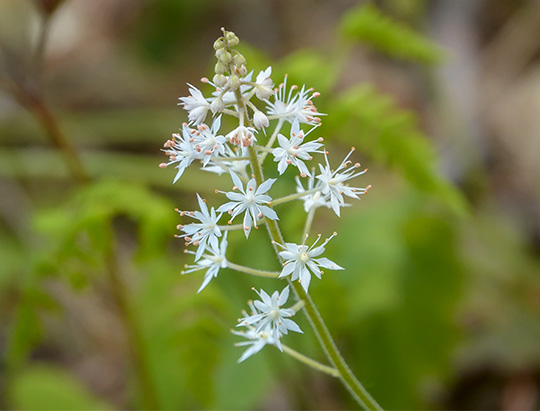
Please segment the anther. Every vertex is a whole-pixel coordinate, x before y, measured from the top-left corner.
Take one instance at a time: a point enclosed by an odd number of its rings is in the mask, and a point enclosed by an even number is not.
[[[166,168],[167,166],[167,164],[165,163],[160,163],[159,166],[161,168]]]

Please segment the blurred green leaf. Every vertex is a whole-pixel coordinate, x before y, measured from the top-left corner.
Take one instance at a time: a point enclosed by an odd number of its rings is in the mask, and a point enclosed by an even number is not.
[[[9,388],[8,396],[11,408],[21,410],[106,410],[113,408],[102,400],[97,398],[78,382],[72,375],[61,369],[50,366],[41,365],[28,367],[11,380]]]
[[[378,162],[394,168],[402,172],[407,180],[415,187],[433,195],[459,215],[464,215],[467,211],[467,206],[463,197],[459,191],[436,170],[436,158],[434,150],[428,139],[418,129],[416,116],[411,112],[398,109],[390,98],[376,92],[371,85],[361,84],[353,87],[337,96],[331,104],[333,108],[332,116],[325,119],[325,124],[336,134],[338,139],[361,149],[361,152],[371,156]]]
[[[341,66],[344,61],[344,56],[335,55],[332,59],[316,50],[305,49],[301,49],[288,55],[278,63],[275,70],[276,74],[273,77],[277,84],[281,83],[285,74],[289,74],[288,84],[288,88],[297,83],[300,86],[315,87],[318,92],[324,93],[328,92],[335,83],[341,71]]]
[[[373,4],[365,4],[348,11],[342,20],[340,30],[345,37],[373,47],[379,51],[393,56],[423,63],[433,64],[441,61],[444,55],[443,50],[437,45],[421,34],[414,31],[410,28],[392,19],[380,11]]]
[[[140,259],[146,259],[162,254],[174,231],[175,219],[174,206],[159,195],[137,184],[111,180],[102,180],[83,188],[70,201],[56,209],[38,213],[35,224],[38,231],[49,238],[45,248],[43,267],[62,267],[67,272],[88,271],[89,266],[99,270],[104,256],[109,249],[111,241],[111,226],[116,219],[124,216],[135,222],[139,236],[137,253]]]
[[[340,251],[336,259],[347,269],[343,274],[332,276],[342,284],[341,294],[326,297],[346,301],[348,320],[341,331],[346,341],[343,345],[344,355],[352,360],[351,366],[385,409],[423,409],[430,406],[432,391],[449,379],[451,371],[451,353],[457,344],[459,333],[453,318],[463,287],[463,266],[456,247],[455,225],[447,221],[447,217],[428,211],[430,207],[421,196],[413,192],[396,202],[372,204],[363,201],[363,211],[355,214],[354,218],[342,221],[334,246]],[[340,250],[338,242],[358,245],[353,252]],[[349,350],[355,354],[347,356]]]

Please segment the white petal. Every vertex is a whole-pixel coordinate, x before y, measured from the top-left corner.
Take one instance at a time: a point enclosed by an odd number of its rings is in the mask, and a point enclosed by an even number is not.
[[[269,179],[265,181],[257,188],[256,195],[258,195],[266,193],[272,186],[276,180],[277,179]]]
[[[279,306],[283,306],[287,301],[289,296],[289,286],[287,285],[283,290],[280,295],[278,300],[278,304]]]
[[[284,266],[279,276],[280,278],[291,274],[294,270],[295,268],[295,264],[293,263],[289,263]]]

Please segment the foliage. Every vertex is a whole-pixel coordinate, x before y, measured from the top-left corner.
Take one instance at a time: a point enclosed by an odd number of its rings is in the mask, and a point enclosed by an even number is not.
[[[379,51],[394,57],[427,64],[439,63],[444,55],[441,48],[421,34],[385,15],[372,4],[365,4],[348,11],[341,22],[340,31],[346,38],[374,48]]]

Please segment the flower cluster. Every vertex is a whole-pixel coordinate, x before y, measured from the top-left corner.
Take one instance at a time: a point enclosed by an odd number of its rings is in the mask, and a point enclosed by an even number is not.
[[[235,48],[240,41],[234,33],[223,30],[223,34],[214,44],[216,61],[213,79],[204,78],[200,81],[212,90],[206,93],[189,83],[189,96],[180,98],[179,105],[187,111],[188,122],[164,144],[163,150],[169,159],[159,167],[173,166],[177,169],[174,182],[181,178],[189,167],[196,164],[203,170],[219,174],[228,174],[233,183],[229,190],[214,190],[221,195],[222,202],[211,208],[202,197],[197,193],[199,211],[177,211],[187,222],[177,226],[180,233],[176,236],[195,249],[185,251],[195,256],[193,264],[186,266],[182,273],[205,272],[200,291],[223,269],[230,269],[256,275],[285,279],[293,286],[297,280],[302,286],[295,289],[295,296],[301,300],[301,292],[307,293],[313,275],[320,279],[324,269],[343,270],[341,266],[322,255],[328,242],[335,234],[318,246],[320,237],[310,246],[305,244],[315,211],[320,207],[331,208],[339,217],[341,208],[348,206],[346,198],[359,199],[370,187],[350,187],[348,181],[366,172],[359,169],[360,165],[349,160],[354,150],[349,153],[336,169],[332,169],[321,137],[311,138],[321,124],[322,115],[312,101],[321,94],[309,88],[288,85],[288,76],[276,88],[271,77],[273,68],[269,67],[255,75],[247,69],[245,57]],[[274,208],[289,201],[302,201],[307,215],[306,229],[300,244],[285,241],[281,238],[271,238],[278,251],[281,270],[274,273],[237,265],[227,259],[227,236],[230,231],[242,231],[248,240],[253,229],[265,224],[276,228],[279,217]],[[251,312],[239,320],[238,326],[245,327],[245,331],[233,331],[249,340],[238,345],[249,345],[240,362],[270,344],[282,349],[281,338],[290,331],[303,332],[290,318],[298,310],[282,308],[289,296],[289,285],[280,293],[276,291],[271,296],[263,290],[257,291],[261,300],[250,304]],[[298,173],[296,192],[281,198],[273,198],[269,193],[280,176],[292,170]],[[264,178],[261,165],[271,154],[275,165],[273,178]],[[222,131],[222,116],[229,116],[235,119],[234,127]],[[316,155],[323,161],[316,167],[307,167]]]

